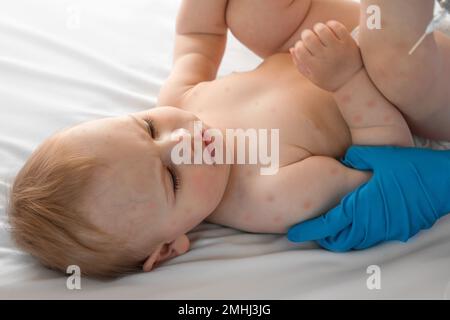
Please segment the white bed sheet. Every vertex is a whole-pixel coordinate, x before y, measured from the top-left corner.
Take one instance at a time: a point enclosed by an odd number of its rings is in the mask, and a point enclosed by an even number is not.
[[[336,254],[322,250],[312,243],[299,245],[288,242],[285,236],[250,234],[211,224],[202,224],[189,234],[193,246],[188,253],[169,262],[150,273],[138,274],[107,282],[82,278],[82,289],[70,291],[66,287],[66,278],[42,267],[32,258],[16,249],[10,240],[5,218],[5,201],[9,184],[30,153],[43,139],[59,129],[86,120],[129,113],[152,107],[160,85],[169,73],[173,40],[174,18],[180,0],[39,0],[0,0],[0,184],[1,188],[0,211],[0,299],[56,298],[61,299],[95,298],[130,299],[231,299],[369,298],[450,298],[450,217],[443,218],[431,229],[410,240],[408,244],[390,243],[365,251]],[[251,69],[261,61],[231,38],[220,74]],[[381,290],[368,290],[366,267],[375,264],[381,268]]]

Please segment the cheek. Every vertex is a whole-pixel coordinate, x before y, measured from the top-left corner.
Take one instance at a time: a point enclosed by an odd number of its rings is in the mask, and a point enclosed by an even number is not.
[[[202,191],[204,191],[206,188],[207,183],[206,178],[201,172],[197,171],[193,176],[193,182],[195,190]]]

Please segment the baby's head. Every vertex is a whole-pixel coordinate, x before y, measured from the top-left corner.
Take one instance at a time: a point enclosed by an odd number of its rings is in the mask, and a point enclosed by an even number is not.
[[[17,176],[12,186],[8,212],[14,240],[23,249],[39,259],[46,266],[64,271],[70,265],[78,265],[83,274],[104,277],[109,277],[139,270],[149,271],[159,263],[185,252],[189,249],[189,240],[185,234],[200,223],[216,208],[223,196],[229,175],[229,167],[225,165],[174,165],[171,158],[171,152],[174,145],[173,133],[183,128],[193,135],[193,122],[199,120],[192,114],[172,107],[159,107],[150,110],[129,115],[86,122],[58,133],[51,137],[35,150]]]

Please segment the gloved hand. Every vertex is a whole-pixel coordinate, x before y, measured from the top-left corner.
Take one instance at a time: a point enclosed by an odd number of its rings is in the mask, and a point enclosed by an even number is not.
[[[319,245],[329,250],[341,252],[353,249],[366,249],[386,240],[399,240],[405,242],[421,230],[430,228],[439,218],[450,212],[450,151],[437,151],[426,149],[391,147],[375,147],[353,146],[347,152],[342,162],[346,165],[356,169],[373,171],[373,176],[370,180],[343,198],[339,205],[324,215],[296,225],[289,229],[287,237],[290,241],[297,242],[316,240]]]

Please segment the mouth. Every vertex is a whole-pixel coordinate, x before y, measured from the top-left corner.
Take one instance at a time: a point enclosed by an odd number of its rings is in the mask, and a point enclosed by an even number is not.
[[[213,157],[215,156],[215,148],[212,144],[213,140],[212,137],[207,134],[205,128],[203,128],[202,131],[202,140],[204,145],[204,149],[205,147],[212,158]]]

